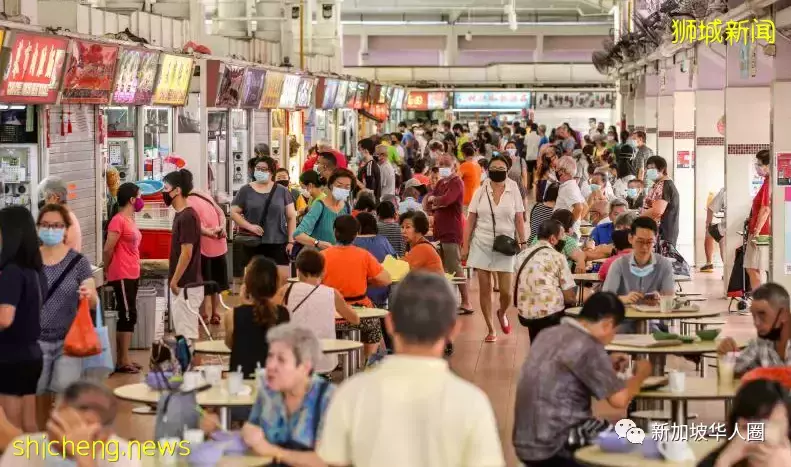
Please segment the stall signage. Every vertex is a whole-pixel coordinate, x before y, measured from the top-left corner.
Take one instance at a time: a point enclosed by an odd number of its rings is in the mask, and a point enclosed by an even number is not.
[[[791,186],[791,153],[783,152],[776,152],[777,186]]]
[[[350,109],[355,109],[355,104],[357,93],[357,87],[358,83],[356,81],[352,81],[348,83],[347,91],[345,99],[344,107]]]
[[[508,91],[510,92],[454,92],[454,109],[474,109],[513,110],[519,110],[530,107],[530,92]]]
[[[406,110],[414,110],[419,111],[443,109],[447,108],[448,100],[448,96],[447,92],[442,92],[410,91],[407,100]]]
[[[305,76],[301,78],[298,87],[296,102],[296,108],[307,108],[311,107],[311,103],[315,88],[316,81],[314,78]]]
[[[356,95],[354,103],[354,108],[358,110],[362,109],[364,104],[365,96],[367,93],[368,88],[368,84],[364,82],[359,82],[361,83],[357,83],[357,88]]]
[[[279,103],[279,108],[287,109],[291,109],[295,108],[296,100],[301,77],[297,75],[286,75]]]
[[[339,81],[334,79],[325,79],[325,87],[322,105],[321,106],[322,109],[330,109],[334,108],[335,100],[339,85]]]
[[[276,72],[268,72],[266,78],[262,99],[260,104],[260,108],[265,109],[273,109],[278,107],[283,89],[285,77],[284,74]]]
[[[400,96],[400,93],[402,88],[396,88],[394,89],[393,94],[391,98],[387,103],[391,109],[393,109],[397,108],[397,103]]]
[[[109,103],[112,92],[119,47],[75,40],[71,44],[71,55],[64,76],[64,82],[61,103],[76,103],[105,105]]]
[[[245,72],[244,82],[242,90],[241,101],[241,107],[246,108],[258,108],[262,95],[266,75],[266,71],[262,69],[252,68],[247,68]]]
[[[536,108],[541,109],[564,108],[594,109],[606,109],[613,108],[615,104],[615,96],[614,92],[608,91],[594,91],[590,92],[536,92],[534,97],[536,101]]]
[[[193,58],[163,54],[161,68],[155,89],[153,103],[157,105],[164,105],[181,106],[185,105],[193,72]]]
[[[122,49],[119,54],[119,62],[116,74],[116,81],[112,100],[113,104],[128,105],[147,105],[151,103],[155,82],[159,56],[157,52],[134,49]]]
[[[10,55],[3,74],[3,79],[0,85],[0,101],[10,103],[33,104],[53,104],[56,100],[62,77],[67,47],[70,39],[53,36],[42,36],[21,32],[15,33]]]
[[[377,103],[382,104],[386,103],[385,102],[388,91],[388,88],[391,86],[382,85],[380,89],[379,96],[378,95]]]
[[[240,100],[240,91],[242,86],[245,73],[245,67],[231,64],[222,64],[221,78],[215,105],[218,107],[238,107]]]
[[[338,87],[333,107],[336,109],[342,109],[345,107],[347,90],[351,82],[345,81],[339,81]]]

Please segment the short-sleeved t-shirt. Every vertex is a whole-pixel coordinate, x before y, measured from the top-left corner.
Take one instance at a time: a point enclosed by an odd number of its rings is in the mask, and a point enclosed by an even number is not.
[[[646,197],[644,203],[644,210],[648,207],[647,201],[662,200],[667,202],[666,208],[659,222],[659,233],[662,239],[674,245],[676,244],[679,232],[679,218],[680,202],[678,192],[672,180],[665,179],[658,182],[651,188]]]
[[[0,332],[0,362],[19,362],[35,360],[41,357],[41,350],[38,344],[38,340],[41,333],[40,318],[41,302],[46,295],[46,279],[35,270],[21,268],[15,264],[9,264],[0,271],[0,305],[9,305],[15,308],[14,319],[9,327]]]
[[[50,290],[59,277],[64,273],[67,267],[78,253],[73,250],[69,250],[65,257],[58,263],[54,265],[44,265],[43,272],[47,282],[47,288],[51,294],[50,298],[46,300],[46,295],[43,296],[45,300],[41,310],[41,329],[40,340],[48,342],[55,342],[63,340],[68,332],[75,317],[79,301],[79,286],[86,280],[93,277],[90,262],[82,255],[73,268],[65,274],[63,279],[57,289]]]
[[[656,254],[652,254],[653,272],[646,276],[641,278],[631,273],[631,265],[634,261],[634,254],[630,253],[615,260],[611,265],[602,288],[604,292],[611,292],[621,296],[633,292],[639,292],[644,294],[657,292],[662,293],[672,292],[675,288],[673,270],[672,265],[668,259]]]
[[[201,266],[200,243],[201,234],[200,227],[200,220],[195,210],[190,207],[187,207],[180,212],[177,212],[174,218],[172,232],[171,246],[169,260],[169,279],[173,278],[181,253],[181,246],[187,244],[193,246],[191,259],[178,284],[179,287],[202,281]]]
[[[435,247],[428,242],[424,241],[410,248],[410,251],[405,255],[404,260],[410,265],[410,271],[422,271],[440,274],[444,274],[444,270],[442,260]]]
[[[192,193],[187,199],[188,205],[194,209],[198,215],[202,227],[209,229],[215,229],[218,227],[223,227],[226,219],[224,214],[217,208],[202,194]],[[201,255],[210,258],[215,258],[223,255],[227,253],[227,242],[226,238],[217,238],[201,235]]]
[[[291,193],[280,185],[274,184],[268,193],[259,193],[248,184],[240,189],[233,201],[232,205],[241,208],[243,216],[248,222],[262,226],[264,231],[262,239],[262,244],[286,244],[288,240],[286,213],[287,206],[294,203]],[[267,199],[274,192],[274,196],[265,220],[261,220]]]
[[[474,194],[481,184],[481,177],[482,169],[480,165],[475,162],[470,161],[466,161],[459,166],[459,174],[464,184],[464,195],[463,202],[464,206],[468,206]]]
[[[561,324],[542,331],[534,342],[522,367],[521,376],[517,385],[513,441],[517,457],[523,461],[539,461],[551,458],[564,448],[570,428],[592,417],[591,398],[605,399],[623,389],[624,384],[617,376],[604,346],[575,320],[571,318],[564,318]]]
[[[540,202],[534,205],[530,213],[530,228],[531,230],[528,242],[532,243],[537,237],[539,228],[543,223],[551,218],[554,209]]]
[[[353,245],[337,245],[322,251],[325,259],[325,274],[322,283],[339,291],[343,297],[347,299],[366,296],[368,280],[376,276],[382,272],[383,268],[373,255],[364,249]],[[351,300],[351,302],[363,301],[366,299]]]
[[[114,249],[111,261],[107,268],[107,281],[118,281],[124,279],[136,279],[140,277],[140,256],[139,247],[142,239],[142,235],[139,229],[133,220],[119,213],[112,218],[108,226],[108,232],[116,233],[119,237]]]
[[[757,224],[759,213],[762,207],[771,206],[770,187],[769,177],[766,177],[761,187],[752,202],[752,209],[750,215],[748,229],[748,233],[753,233]],[[758,234],[761,235],[771,235],[771,216],[769,216]]]

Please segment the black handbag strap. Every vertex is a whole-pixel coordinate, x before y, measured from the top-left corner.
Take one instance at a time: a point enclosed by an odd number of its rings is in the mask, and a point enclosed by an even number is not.
[[[527,264],[538,252],[545,249],[550,249],[546,246],[542,246],[537,248],[529,254],[520,266],[516,274],[514,281],[513,306],[518,308],[517,303],[517,295],[520,275]]]
[[[67,265],[66,267],[60,275],[55,281],[52,286],[48,288],[47,294],[45,299],[42,305],[48,301],[54,293],[59,287],[65,279],[65,278],[69,273],[83,257],[81,254],[77,253]]]
[[[488,203],[490,207],[491,214],[493,225],[493,232],[495,238],[497,236],[496,231],[496,223],[495,216],[493,208],[493,204],[490,196],[489,193],[488,187],[484,187],[484,191],[485,191]]]
[[[319,288],[321,284],[317,284],[294,308],[291,312],[293,315],[297,311],[314,292]],[[288,299],[290,295],[291,290],[295,284],[292,283],[289,287],[284,298],[285,305],[288,305]]]
[[[275,183],[270,191],[266,201],[265,200],[264,208],[262,214],[258,220],[255,225],[258,225],[262,227],[267,217],[271,204],[271,203],[277,192],[279,185]]]

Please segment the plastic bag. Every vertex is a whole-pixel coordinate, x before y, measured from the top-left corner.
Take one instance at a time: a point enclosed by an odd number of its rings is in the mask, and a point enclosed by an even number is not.
[[[113,355],[107,327],[103,323],[103,312],[100,303],[97,302],[96,315],[96,325],[95,329],[101,346],[101,353],[88,357],[83,360],[83,371],[90,370],[94,372],[107,373],[102,376],[106,376],[114,371]]]
[[[91,318],[88,300],[87,298],[82,298],[79,303],[77,312],[74,320],[66,336],[64,343],[64,354],[73,357],[86,357],[98,355],[102,353],[102,345]]]

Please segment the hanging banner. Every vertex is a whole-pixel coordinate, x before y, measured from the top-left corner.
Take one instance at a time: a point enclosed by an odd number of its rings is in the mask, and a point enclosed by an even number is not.
[[[26,104],[52,104],[56,102],[63,72],[67,47],[70,39],[54,36],[41,36],[24,32],[15,32],[9,56],[4,56],[4,69],[2,82],[0,86],[0,102]]]
[[[368,91],[368,83],[362,82],[357,83],[357,90],[354,104],[354,108],[358,110],[362,109],[364,104],[364,97]]]
[[[310,108],[313,101],[312,100],[316,82],[314,78],[306,76],[300,78],[296,99],[296,108]]]
[[[218,107],[229,107],[234,108],[238,106],[240,101],[240,93],[245,73],[245,67],[229,64],[221,64],[221,77],[215,105]]]
[[[529,92],[510,91],[506,92],[493,92],[454,92],[454,109],[461,110],[519,110],[529,108],[531,104]]]
[[[341,109],[345,108],[347,92],[350,84],[350,82],[346,81],[340,81],[338,87],[336,94],[335,102],[333,107],[336,109]]]
[[[679,150],[681,151],[677,151],[677,161],[676,168],[694,168],[694,151],[682,150],[684,151]]]
[[[161,68],[155,89],[153,100],[153,104],[158,105],[162,105],[183,106],[186,102],[192,76],[193,72],[193,62],[192,58],[173,55],[163,54]]]
[[[539,92],[535,92],[536,105],[536,109],[568,108],[591,109],[609,109],[614,107],[615,103],[615,97],[614,92],[609,91],[571,92]]]
[[[262,98],[262,94],[265,86],[266,71],[262,69],[252,68],[246,68],[241,97],[241,108],[258,108]]]
[[[285,109],[291,109],[295,108],[296,100],[301,77],[297,75],[286,75],[283,86],[278,107]]]
[[[71,55],[65,72],[61,103],[75,103],[107,105],[110,101],[119,49],[117,46],[113,46],[74,40],[71,43]]]
[[[357,87],[358,83],[356,81],[352,81],[348,83],[347,91],[345,98],[344,107],[348,109],[352,109],[354,108],[357,92]]]
[[[267,73],[264,90],[260,104],[260,109],[273,109],[278,107],[283,89],[285,75],[281,73],[271,71]]]
[[[149,105],[152,99],[160,53],[151,51],[135,49],[122,49],[119,54],[119,59],[116,74],[115,85],[111,103],[121,105]]]
[[[778,152],[776,156],[777,184],[779,186],[791,186],[791,153],[782,153]]]
[[[334,107],[336,97],[339,87],[339,81],[335,79],[325,79],[325,88],[324,92],[323,101],[321,104],[321,109],[333,109]]]

